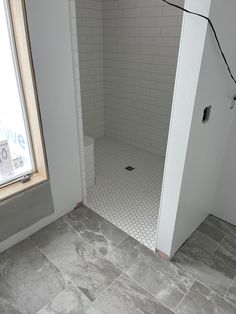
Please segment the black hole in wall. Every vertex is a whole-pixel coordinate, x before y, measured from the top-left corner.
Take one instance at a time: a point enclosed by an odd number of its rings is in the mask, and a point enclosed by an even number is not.
[[[203,113],[202,122],[203,123],[207,123],[209,121],[211,112],[211,106],[209,106],[205,108]]]
[[[136,168],[130,167],[132,166],[127,166],[125,169],[129,171],[131,171],[135,169]]]

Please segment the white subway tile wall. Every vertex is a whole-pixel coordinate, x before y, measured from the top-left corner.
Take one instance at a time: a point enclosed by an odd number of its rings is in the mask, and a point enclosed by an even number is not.
[[[77,23],[78,37],[79,53],[80,69],[81,87],[81,94],[84,132],[85,134],[94,138],[99,137],[104,135],[104,90],[103,67],[103,0],[76,0],[76,7]]]
[[[94,139],[90,137],[86,136],[84,136],[84,146],[85,164],[86,182],[86,183],[87,189],[95,184],[95,170],[94,151]]]
[[[78,37],[74,36],[73,40],[75,47],[78,41],[79,59],[75,52],[75,61],[81,65],[75,69],[77,79],[81,78],[81,91],[84,133],[89,136],[96,138],[105,135],[148,151],[164,156],[166,148],[174,84],[182,21],[182,11],[171,7],[160,0],[76,0],[76,9]],[[184,0],[175,0],[177,4],[184,5]],[[76,28],[76,19],[74,23]]]
[[[103,34],[104,80],[105,120],[105,134],[118,140],[157,154],[164,156],[166,148],[173,92],[183,13],[177,9],[167,6],[162,0],[104,0],[103,9]],[[184,0],[174,0],[176,4],[184,5]]]

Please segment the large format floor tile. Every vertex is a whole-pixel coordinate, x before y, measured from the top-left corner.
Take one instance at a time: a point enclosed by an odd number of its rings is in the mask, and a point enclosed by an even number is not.
[[[140,260],[141,260],[143,256],[141,252],[142,248],[142,245],[132,237],[128,237],[123,241],[115,248],[106,255],[106,258],[109,260],[118,267],[124,271],[126,271],[130,268],[136,263]]]
[[[68,214],[66,218],[69,223],[77,230],[82,238],[87,241],[93,246],[98,249],[101,253],[105,255],[110,251],[118,244],[127,237],[127,234],[109,222],[87,207],[83,206],[75,210]]]
[[[220,231],[224,233],[224,235],[227,235],[235,237],[236,235],[236,226],[234,226],[212,215],[210,215],[206,218],[205,223],[206,223],[210,226],[214,227],[218,229],[218,231]]]
[[[184,294],[190,289],[193,284],[195,280],[190,273],[188,273],[183,270],[175,264],[172,262],[167,261],[161,258],[156,254],[147,248],[146,248],[142,246],[142,250],[141,251],[143,255],[144,257],[145,255],[145,260],[153,266],[155,270],[162,272],[164,275],[168,277],[171,282],[173,282],[176,287]]]
[[[178,285],[171,279],[171,274],[170,276],[159,269],[154,267],[150,262],[143,260],[137,264],[129,270],[128,275],[134,279],[137,283],[143,287],[153,296],[161,303],[168,308],[173,310],[181,300],[183,298],[186,291],[182,291]]]
[[[196,279],[200,281],[209,288],[213,290],[225,298],[233,304],[236,304],[236,227],[229,224],[211,215],[209,215],[206,220],[202,223],[175,255],[173,261],[181,267],[185,271],[192,274]]]
[[[67,313],[74,314],[86,314],[91,304],[91,301],[78,289],[74,286],[71,286],[64,290],[60,293],[48,304],[37,313],[38,314],[69,314]]]
[[[172,313],[183,314],[229,314],[236,313],[236,282],[235,251],[236,233],[234,227],[212,216],[208,217],[203,224],[194,233],[178,252],[171,263],[162,259],[149,249],[111,224],[84,206],[75,210],[65,217],[58,220],[12,248],[0,254],[0,314],[136,314],[168,314]],[[205,225],[211,226],[208,230]]]
[[[26,305],[23,300],[20,300],[16,291],[4,280],[2,276],[0,276],[0,313],[3,314],[16,313],[23,314],[30,313],[27,309]]]
[[[233,281],[231,286],[229,288],[226,294],[226,298],[230,301],[236,306],[236,276],[234,280],[235,281]]]
[[[78,233],[63,220],[61,219],[45,228],[32,236],[32,241],[42,250],[49,260],[53,262],[62,272],[70,280],[91,300],[95,300],[98,295],[112,283],[114,279],[120,275],[121,271],[110,262],[104,258],[102,254],[101,254],[81,239]]]
[[[226,235],[220,243],[220,244],[215,251],[215,255],[222,258],[227,263],[236,269],[236,236],[230,235]]]
[[[68,285],[57,268],[47,260],[44,256],[33,244],[29,239],[27,239],[3,253],[1,254],[0,263],[0,313],[34,313],[45,305]]]
[[[236,269],[233,269],[220,258],[215,255],[208,252],[194,245],[187,242],[176,254],[172,260],[179,265],[182,269],[191,274],[200,281],[223,296],[224,296],[228,288],[231,284],[233,280],[236,275]]]
[[[183,300],[178,306],[176,310],[176,314],[214,314],[236,314],[236,309],[231,304],[224,299],[201,284],[196,282]]]
[[[101,297],[96,300],[94,304],[95,308],[101,311],[105,314],[138,314],[136,313],[145,314],[167,314],[174,313],[169,310],[165,308],[161,305],[149,294],[128,277],[124,274],[122,274],[121,277],[110,286]]]
[[[188,238],[188,243],[190,243],[203,249],[209,252],[210,253],[214,253],[219,246],[219,242],[217,242],[213,239],[207,235],[201,232],[199,231],[201,230],[196,230],[196,232],[195,230],[189,239]]]

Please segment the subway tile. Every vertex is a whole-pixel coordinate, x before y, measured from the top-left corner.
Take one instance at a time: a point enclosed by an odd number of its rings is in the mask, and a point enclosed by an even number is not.
[[[157,17],[162,16],[163,12],[162,10],[163,10],[161,6],[157,7],[148,7],[140,9],[140,15],[144,17],[152,17],[156,18]]]
[[[176,68],[180,31],[181,15],[177,12],[168,9],[161,0],[110,0],[98,1],[92,0],[88,1],[78,0],[76,4],[78,23],[79,60],[74,54],[74,64],[77,81],[77,85],[81,83],[81,96],[82,102],[84,131],[92,137],[102,136],[105,128],[106,133],[118,139],[122,139],[129,143],[134,143],[141,148],[164,154],[166,144],[173,87]],[[77,74],[80,73],[80,82]]]
[[[135,8],[137,4],[137,0],[118,0],[118,6],[121,8]]]

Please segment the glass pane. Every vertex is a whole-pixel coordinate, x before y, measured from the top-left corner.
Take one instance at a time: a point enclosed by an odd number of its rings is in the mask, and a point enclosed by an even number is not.
[[[0,0],[0,5],[0,86],[0,185],[5,184],[22,176],[22,175],[30,173],[34,171],[34,163],[28,129],[27,120],[25,114],[24,104],[21,92],[21,88],[17,69],[15,61],[16,60],[12,43],[12,37],[8,21],[8,12],[5,1]]]

